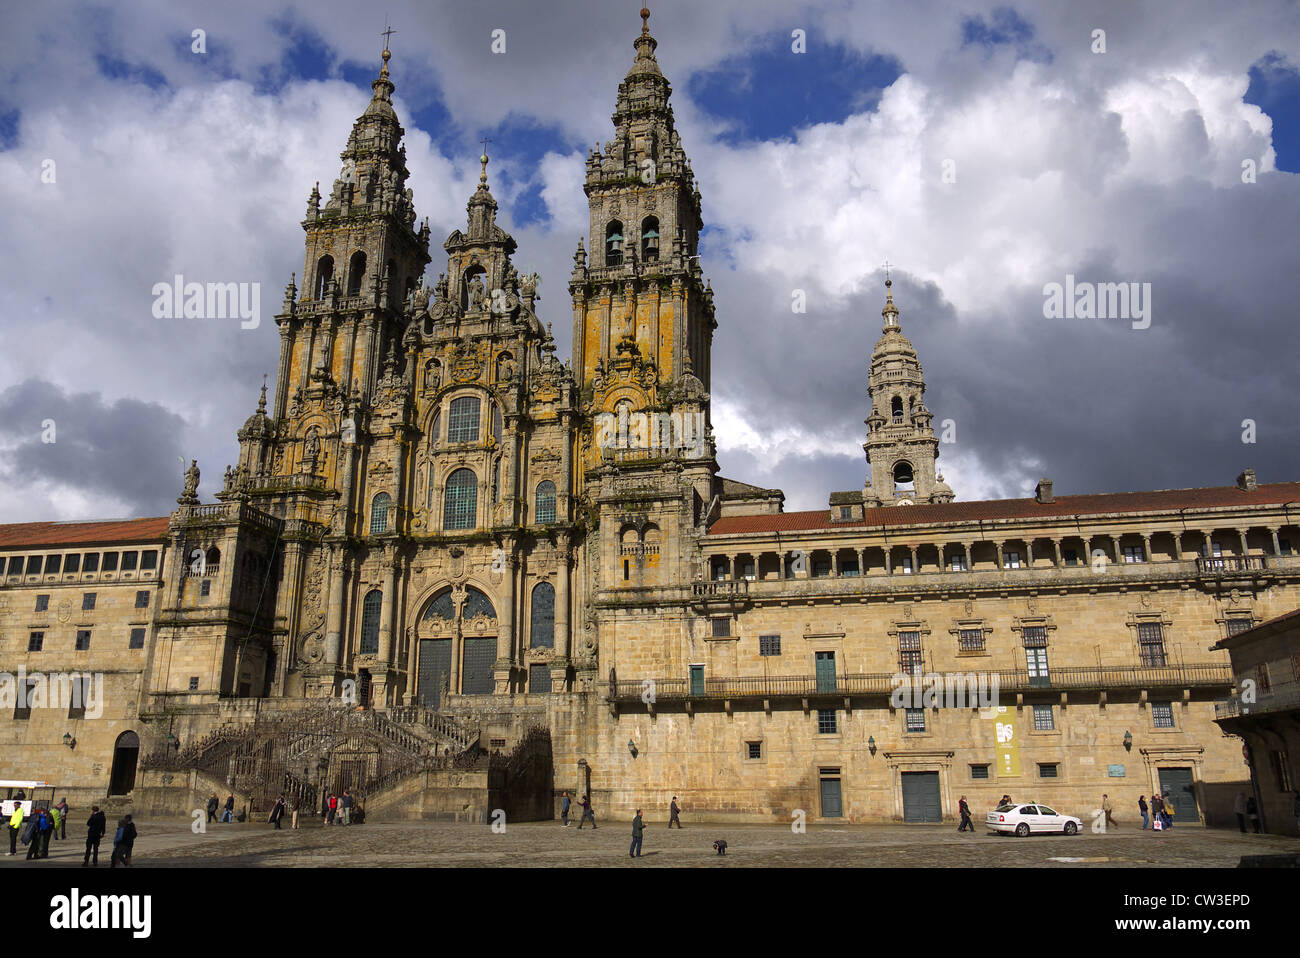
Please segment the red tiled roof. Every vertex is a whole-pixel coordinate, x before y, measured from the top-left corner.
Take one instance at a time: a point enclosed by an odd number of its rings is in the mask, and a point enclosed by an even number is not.
[[[80,522],[35,522],[0,525],[0,549],[50,547],[69,545],[153,542],[165,536],[169,521],[168,517]]]
[[[811,511],[726,517],[718,519],[709,530],[709,536],[753,533],[798,532],[838,529],[858,529],[995,520],[1033,519],[1080,515],[1099,515],[1115,513],[1168,512],[1189,509],[1293,503],[1300,507],[1300,482],[1260,484],[1255,491],[1246,491],[1234,486],[1124,493],[1058,496],[1053,503],[1043,504],[1032,498],[977,501],[867,509],[865,520],[832,522],[830,508]]]

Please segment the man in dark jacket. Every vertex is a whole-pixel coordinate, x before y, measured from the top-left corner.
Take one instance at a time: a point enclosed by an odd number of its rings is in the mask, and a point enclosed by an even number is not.
[[[636,814],[632,822],[632,839],[629,853],[629,857],[641,857],[641,852],[644,829],[644,824],[641,815],[641,810],[637,809]]]
[[[65,796],[56,805],[59,815],[59,820],[60,828],[57,837],[61,840],[66,840],[67,821],[69,812],[69,807]]]
[[[106,831],[106,819],[104,814],[97,805],[92,805],[92,813],[87,822],[87,834],[83,867],[90,865],[97,868],[99,844]]]
[[[137,832],[132,820],[132,816],[127,813],[120,822],[114,840],[114,848],[111,860],[111,867],[115,868],[120,859],[124,867],[130,867],[133,844],[137,836]]]
[[[233,822],[233,812],[235,803],[233,794],[230,794],[226,800],[222,822],[230,823]]]
[[[38,855],[39,858],[48,859],[49,846],[51,838],[55,830],[55,820],[53,815],[50,810],[43,810],[39,834],[40,848]]]
[[[585,822],[590,819],[594,831],[597,826],[595,821],[594,814],[588,795],[584,795],[579,804],[582,810],[578,829],[581,830]]]
[[[278,798],[271,812],[269,820],[277,830],[281,829],[281,822],[285,809],[286,804],[284,795],[282,793]]]
[[[675,823],[680,830],[682,827],[680,820],[680,809],[677,803],[676,796],[673,796],[670,805],[670,820],[667,827],[671,828]]]
[[[207,804],[207,822],[216,822],[217,818],[216,814],[219,808],[219,801],[214,792],[210,797]]]
[[[21,839],[22,843],[28,846],[26,860],[31,860],[39,858],[40,844],[40,831],[44,814],[44,810],[36,809],[28,820]]]

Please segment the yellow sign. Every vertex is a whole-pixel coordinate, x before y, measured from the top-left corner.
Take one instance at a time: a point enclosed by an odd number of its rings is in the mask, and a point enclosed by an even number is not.
[[[1014,711],[1005,706],[998,706],[993,719],[996,738],[996,752],[998,773],[999,777],[1020,777],[1020,761],[1016,736]]]

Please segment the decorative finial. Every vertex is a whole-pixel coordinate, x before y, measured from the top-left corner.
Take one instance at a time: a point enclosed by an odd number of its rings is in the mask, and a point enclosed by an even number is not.
[[[486,167],[489,161],[487,150],[488,144],[493,141],[485,137],[481,142],[483,143],[483,152],[480,158],[481,166],[480,184],[485,186],[487,182],[486,171]]]
[[[649,35],[648,22],[650,12],[647,7],[643,7],[640,11],[640,15],[643,21],[642,35]]]
[[[383,66],[381,70],[382,75],[388,75],[388,63],[391,57],[391,53],[389,49],[389,39],[395,31],[388,25],[386,19],[386,30],[380,35],[384,37],[385,43],[384,49],[381,54],[383,61]]]
[[[882,265],[886,273],[886,285],[887,287],[891,286],[890,273],[891,265],[886,257],[886,259]]]
[[[261,391],[258,407],[258,413],[264,415],[266,408],[267,384],[267,374],[264,373],[264,380]]]

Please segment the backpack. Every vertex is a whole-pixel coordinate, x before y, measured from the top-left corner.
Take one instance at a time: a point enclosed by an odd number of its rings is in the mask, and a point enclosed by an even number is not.
[[[114,843],[120,843],[124,836],[124,827],[119,826],[115,832]]]

